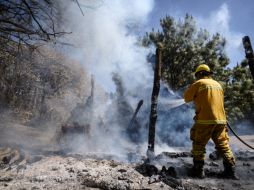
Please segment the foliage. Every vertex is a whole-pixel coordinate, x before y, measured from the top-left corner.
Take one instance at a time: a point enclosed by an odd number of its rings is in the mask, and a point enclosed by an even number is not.
[[[196,28],[195,22],[192,16],[186,15],[184,21],[180,20],[176,23],[173,17],[167,16],[160,21],[162,29],[162,31],[147,33],[143,40],[143,44],[147,46],[152,44],[157,45],[158,43],[162,44],[163,48],[163,55],[162,59],[163,65],[162,70],[163,80],[165,80],[173,90],[178,90],[185,87],[189,84],[194,81],[194,77],[192,74],[196,66],[203,63],[208,64],[214,72],[219,74],[219,76],[227,77],[226,73],[221,71],[221,67],[225,67],[229,62],[229,60],[225,54],[224,50],[225,44],[225,39],[221,38],[219,34],[214,35],[210,40],[208,31],[200,29],[198,32]]]
[[[173,17],[167,16],[159,21],[162,29],[161,31],[146,33],[142,41],[144,46],[151,46],[149,45],[159,46],[163,49],[162,60],[163,64],[162,69],[162,78],[169,86],[173,90],[183,92],[194,80],[193,72],[197,65],[202,64],[208,64],[214,73],[214,78],[220,82],[225,89],[225,102],[227,114],[230,121],[237,121],[243,119],[248,119],[253,118],[253,101],[254,103],[253,95],[253,83],[247,67],[243,65],[231,69],[227,67],[229,63],[229,59],[226,54],[225,51],[226,40],[218,33],[212,36],[209,35],[208,31],[201,29],[197,30],[194,18],[187,14],[184,19],[176,22]]]
[[[245,60],[240,64],[242,65],[238,65],[231,70],[231,78],[229,82],[225,87],[226,94],[225,95],[225,105],[228,116],[232,122],[236,122],[239,120],[248,120],[254,123],[254,111],[253,113],[254,105],[254,85],[252,77],[249,69],[247,64],[247,60]]]

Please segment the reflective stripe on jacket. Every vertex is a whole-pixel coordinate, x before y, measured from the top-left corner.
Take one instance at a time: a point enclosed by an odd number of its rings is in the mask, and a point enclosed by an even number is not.
[[[226,124],[226,117],[224,107],[224,93],[222,88],[220,84],[216,81],[210,78],[204,78],[199,80],[194,83],[185,91],[184,96],[185,102],[195,101],[194,102],[196,110],[196,115],[194,119],[196,124]]]

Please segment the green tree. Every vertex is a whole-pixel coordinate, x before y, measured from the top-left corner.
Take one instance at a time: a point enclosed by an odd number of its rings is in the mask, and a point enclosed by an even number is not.
[[[238,65],[231,70],[230,81],[226,84],[225,89],[226,92],[225,97],[225,105],[228,116],[230,120],[230,121],[235,123],[240,121],[242,120],[246,120],[250,121],[254,123],[254,85],[252,77],[249,69],[247,64],[247,60],[245,60],[239,65]]]
[[[182,89],[194,81],[193,71],[196,66],[203,63],[208,64],[215,73],[218,80],[227,81],[229,80],[228,71],[223,69],[225,67],[229,64],[229,60],[225,53],[224,49],[226,42],[219,34],[215,34],[214,36],[210,37],[208,31],[202,29],[198,30],[197,29],[195,21],[192,16],[187,14],[183,20],[175,21],[173,17],[167,16],[160,20],[162,31],[146,33],[145,37],[143,39],[143,43],[145,46],[154,45],[160,44],[163,48],[162,63],[163,61],[162,72],[162,79],[168,83],[170,87],[174,90]]]

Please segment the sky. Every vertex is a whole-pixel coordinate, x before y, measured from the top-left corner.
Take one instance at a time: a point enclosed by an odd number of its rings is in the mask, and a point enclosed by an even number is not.
[[[254,45],[254,24],[253,20],[254,14],[254,0],[214,0],[210,1],[204,0],[154,0],[153,10],[150,13],[147,21],[146,30],[150,31],[152,27],[155,29],[160,29],[159,20],[167,15],[172,16],[175,18],[183,18],[187,13],[193,16],[196,21],[199,28],[203,28],[208,30],[212,34],[218,32],[224,37],[225,37],[228,43],[227,44],[226,51],[230,59],[230,63],[229,67],[235,66],[237,62],[241,62],[245,58],[244,50],[242,46],[242,36],[248,35],[253,43]]]
[[[165,17],[166,15],[173,16],[176,20],[183,19],[187,13],[193,16],[196,21],[198,28],[206,29],[211,35],[219,32],[227,41],[225,50],[230,60],[229,67],[233,67],[242,61],[245,57],[244,49],[242,45],[242,39],[245,35],[249,35],[254,45],[254,26],[251,21],[254,14],[254,0],[215,0],[211,1],[203,0],[79,0],[84,14],[82,15],[76,3],[70,4],[69,0],[65,0],[64,20],[67,21],[64,26],[66,31],[71,31],[73,32],[62,40],[71,44],[75,44],[75,48],[66,50],[66,53],[72,57],[82,62],[91,74],[95,75],[96,78],[107,91],[114,91],[115,85],[112,80],[112,73],[120,73],[126,83],[128,89],[134,89],[145,81],[151,80],[146,77],[151,75],[151,68],[147,66],[147,55],[155,48],[141,48],[137,42],[146,32],[151,32],[154,27],[155,31],[160,29],[160,19]],[[129,83],[130,79],[133,83]]]

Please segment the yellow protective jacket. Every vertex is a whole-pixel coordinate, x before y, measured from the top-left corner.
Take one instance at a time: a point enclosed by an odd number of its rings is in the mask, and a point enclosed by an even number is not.
[[[210,78],[205,78],[198,80],[194,83],[186,90],[184,94],[184,98],[186,103],[192,101],[194,101],[195,106],[196,110],[196,116],[194,117],[195,123],[200,124],[226,124],[226,117],[224,107],[224,92],[222,86],[216,81]]]

